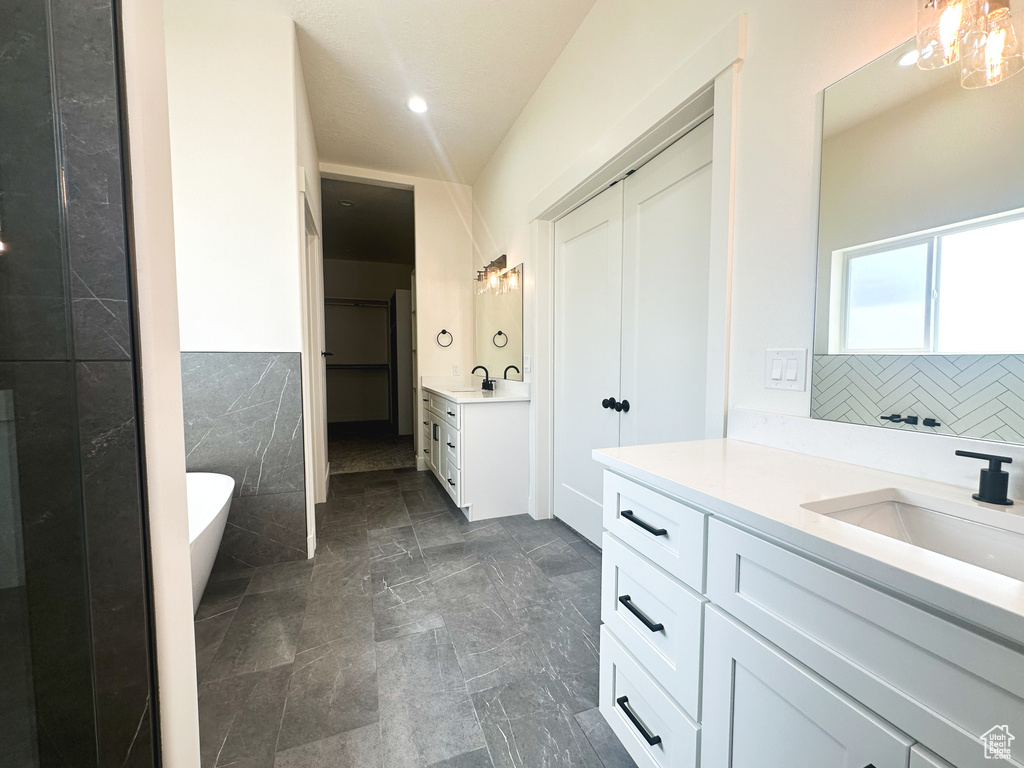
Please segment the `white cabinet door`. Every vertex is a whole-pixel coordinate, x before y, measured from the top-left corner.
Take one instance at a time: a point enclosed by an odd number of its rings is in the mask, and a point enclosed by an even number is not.
[[[714,607],[706,609],[701,765],[717,768],[792,768],[799,765],[817,768],[905,768],[909,767],[911,740],[785,654]]]
[[[622,357],[621,398],[630,401],[630,410],[621,417],[621,445],[652,444],[705,438],[708,338],[708,317],[713,119],[708,119],[625,180],[622,287]]]
[[[555,233],[554,460],[554,514],[595,543],[599,543],[602,529],[602,469],[592,458],[593,449],[619,446],[619,417],[616,411],[602,408],[602,400],[620,397],[620,334],[622,247],[622,186],[620,182],[556,222]]]

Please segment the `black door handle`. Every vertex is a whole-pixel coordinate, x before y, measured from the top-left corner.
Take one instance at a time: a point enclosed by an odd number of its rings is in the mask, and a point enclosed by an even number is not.
[[[613,408],[616,402],[615,398],[607,398],[602,401],[602,408],[607,409]]]
[[[333,356],[333,353],[322,351],[321,353],[322,357],[326,357]]]
[[[439,441],[438,431],[439,429],[439,425],[434,423],[433,428],[433,440],[435,441]]]
[[[657,528],[636,517],[632,510],[622,510],[619,515],[655,536],[666,536],[668,532],[665,528]]]
[[[623,710],[627,717],[642,735],[649,745],[653,746],[659,744],[662,740],[660,736],[650,734],[627,705],[628,701],[628,696],[622,696],[616,700],[616,704]]]
[[[647,627],[652,632],[664,631],[664,625],[661,623],[656,623],[652,622],[632,604],[630,595],[621,595],[617,600],[623,605]]]

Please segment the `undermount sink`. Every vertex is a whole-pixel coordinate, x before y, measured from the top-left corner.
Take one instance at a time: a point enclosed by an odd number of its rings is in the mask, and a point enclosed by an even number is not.
[[[1014,509],[998,509],[975,503],[964,503],[891,488],[802,504],[803,508],[855,526],[1019,580],[1024,581],[1024,517]]]
[[[475,388],[454,388],[446,391],[453,393],[467,393],[479,391]]]

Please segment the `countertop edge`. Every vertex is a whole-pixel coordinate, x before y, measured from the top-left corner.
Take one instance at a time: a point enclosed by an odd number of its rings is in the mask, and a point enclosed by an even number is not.
[[[510,393],[505,394],[499,393],[489,397],[466,397],[464,393],[455,392],[431,385],[422,385],[422,389],[445,398],[453,402],[458,405],[467,405],[487,403],[530,402],[532,397],[529,395]]]
[[[704,509],[711,515],[740,525],[866,580],[883,589],[904,597],[942,615],[948,616],[1024,647],[1024,615],[1008,607],[988,601],[983,596],[948,583],[939,582],[908,570],[901,565],[817,536],[773,517],[732,503],[609,454],[603,450],[593,450],[593,457],[598,463],[617,473]],[[954,560],[943,555],[932,553],[937,557]],[[835,464],[846,463],[825,459]]]

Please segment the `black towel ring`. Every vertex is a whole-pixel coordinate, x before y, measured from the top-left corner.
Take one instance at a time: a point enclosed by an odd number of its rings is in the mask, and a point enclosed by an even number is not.
[[[508,342],[508,337],[503,331],[499,330],[492,338],[492,343],[497,347],[502,348],[506,346]],[[498,338],[499,336],[504,338],[504,343],[498,344]]]
[[[437,335],[436,340],[439,346],[445,348],[450,347],[454,340],[453,335],[443,328]],[[448,336],[448,343],[442,343],[441,338],[443,336]]]

